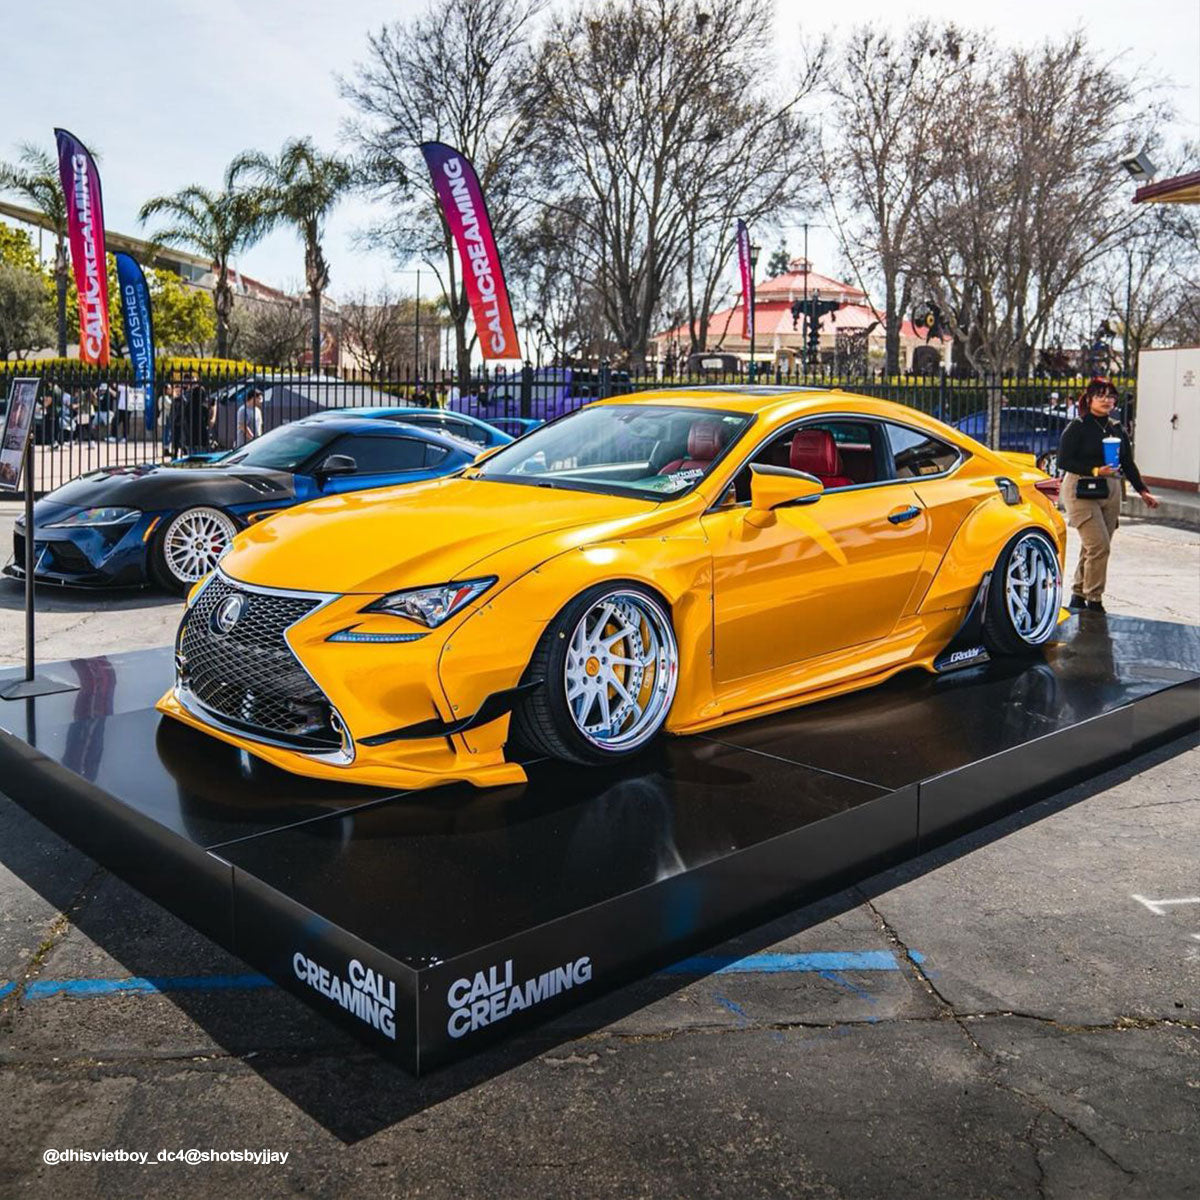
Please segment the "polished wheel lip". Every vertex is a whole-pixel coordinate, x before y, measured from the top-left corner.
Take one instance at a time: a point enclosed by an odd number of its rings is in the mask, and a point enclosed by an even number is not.
[[[1046,536],[1040,533],[1030,532],[1021,536],[1013,546],[1008,558],[1004,582],[1006,611],[1014,633],[1028,645],[1039,645],[1047,641],[1056,628],[1062,595],[1062,577],[1057,552]]]
[[[220,510],[209,505],[186,509],[170,520],[164,532],[163,543],[163,554],[166,565],[172,576],[181,583],[194,584],[215,570],[221,555],[229,545],[237,531],[235,521]],[[215,545],[217,537],[223,539],[220,545]]]
[[[640,591],[617,588],[597,598],[580,618],[568,643],[563,679],[568,713],[576,731],[594,747],[610,752],[625,752],[643,745],[659,731],[673,700],[678,678],[678,650],[670,620],[657,602]],[[647,670],[655,672],[644,705],[638,703]],[[623,622],[615,633],[604,632],[614,618]],[[624,655],[613,654],[614,647],[627,649]],[[625,668],[623,679],[613,667]],[[588,724],[594,711],[600,720]]]

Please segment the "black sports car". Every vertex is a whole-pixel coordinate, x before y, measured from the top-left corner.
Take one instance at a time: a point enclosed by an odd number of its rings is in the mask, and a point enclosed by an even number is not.
[[[280,427],[213,463],[109,468],[84,475],[53,491],[34,506],[36,580],[75,586],[143,585],[152,580],[172,591],[183,592],[214,568],[236,531],[281,509],[326,495],[439,477],[471,464],[480,447],[436,430],[365,417],[321,415]],[[22,579],[25,565],[25,528],[20,518],[14,531],[14,556],[4,573]]]

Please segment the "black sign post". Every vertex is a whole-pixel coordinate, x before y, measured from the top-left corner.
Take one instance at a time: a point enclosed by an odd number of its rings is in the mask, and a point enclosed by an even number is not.
[[[25,674],[24,678],[0,685],[0,700],[25,699],[36,696],[76,690],[78,685],[35,673],[35,600],[34,587],[35,561],[34,553],[35,533],[33,512],[34,488],[33,417],[40,380],[33,378],[12,380],[0,442],[0,491],[15,491],[24,479]]]

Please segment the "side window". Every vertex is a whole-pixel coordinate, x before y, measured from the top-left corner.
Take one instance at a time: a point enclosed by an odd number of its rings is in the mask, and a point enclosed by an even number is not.
[[[939,474],[951,469],[961,456],[958,449],[926,433],[913,429],[888,423],[886,428],[893,459],[896,478],[906,479]]]
[[[420,469],[424,467],[426,460],[426,444],[411,438],[382,436],[350,435],[342,438],[330,449],[331,453],[344,454],[352,457],[356,460],[358,474],[379,474]]]
[[[882,431],[875,422],[847,420],[819,420],[792,427],[766,442],[751,458],[750,462],[799,470],[818,477],[829,490],[877,482],[887,477],[881,464],[886,461]],[[737,502],[749,501],[751,472],[748,464],[733,481]]]
[[[431,443],[427,443],[425,447],[425,456],[424,465],[427,467],[432,467],[443,461],[449,455],[449,448]]]
[[[486,431],[463,421],[455,420],[451,418],[442,418],[442,427],[446,433],[463,440],[482,446],[486,445]]]

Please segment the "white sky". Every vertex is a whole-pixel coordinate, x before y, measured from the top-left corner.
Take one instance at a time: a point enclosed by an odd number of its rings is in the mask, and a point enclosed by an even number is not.
[[[92,0],[14,5],[5,15],[6,44],[14,48],[0,72],[0,157],[10,157],[25,139],[53,148],[52,127],[66,126],[100,155],[107,226],[136,235],[136,213],[143,200],[196,182],[216,187],[229,158],[246,148],[276,151],[287,137],[310,134],[323,148],[337,148],[339,126],[349,112],[337,93],[334,72],[349,73],[364,51],[367,31],[419,10],[422,0],[136,0],[108,0],[99,19]],[[978,20],[958,0],[924,0],[918,5],[858,0],[852,22],[879,20],[897,28],[920,16],[988,26],[1004,41],[1033,41],[1082,26],[1097,46],[1125,54],[1130,65],[1173,81],[1179,121],[1174,140],[1200,139],[1200,1],[1164,0],[1134,5],[1127,0],[1009,0],[1005,6],[989,6]],[[351,200],[338,209],[329,225],[326,252],[332,268],[332,295],[389,280],[402,291],[413,283],[382,255],[354,248],[351,237],[370,217],[365,201]],[[250,251],[239,265],[246,273],[277,286],[300,290],[303,254],[293,234],[281,230]],[[795,43],[801,17],[806,35],[838,31],[838,6],[780,0],[778,18],[785,55]],[[835,269],[839,258],[830,232],[815,228],[810,235],[810,255],[817,269]],[[86,45],[89,58],[69,65],[74,39]],[[763,235],[764,261],[779,239]],[[789,250],[799,254],[799,234],[788,231]]]

